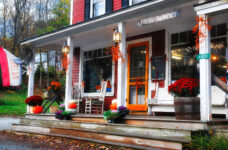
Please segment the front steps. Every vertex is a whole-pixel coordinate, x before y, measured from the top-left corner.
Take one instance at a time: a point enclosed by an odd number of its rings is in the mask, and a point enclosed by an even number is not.
[[[76,115],[71,119],[74,121],[56,120],[53,115],[28,115],[27,114],[25,118],[21,118],[19,124],[14,124],[12,130],[18,132],[40,134],[64,137],[94,142],[110,144],[128,147],[143,149],[182,149],[182,145],[191,141],[191,133],[195,131],[206,129],[210,123],[204,123],[200,121],[179,121],[172,119],[156,118],[145,116],[128,116],[126,119],[125,124],[109,124],[103,120],[102,115],[83,115]],[[228,122],[222,122],[217,121],[217,126],[215,121],[212,127],[225,129]]]

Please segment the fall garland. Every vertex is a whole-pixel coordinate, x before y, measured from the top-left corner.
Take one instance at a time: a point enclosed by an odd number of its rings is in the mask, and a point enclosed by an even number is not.
[[[197,49],[197,52],[196,53],[200,52],[199,51],[200,44],[207,36],[203,30],[202,32],[202,27],[205,27],[205,30],[211,30],[212,28],[212,27],[208,25],[208,20],[209,22],[210,18],[204,19],[201,15],[200,17],[196,16],[197,25],[196,23],[196,25],[192,30],[193,33],[196,34],[195,39],[195,45]]]
[[[107,47],[108,51],[107,53],[112,55],[112,58],[114,62],[117,62],[120,57],[122,61],[120,62],[125,62],[125,61],[122,54],[119,49],[119,44],[115,45],[113,45],[109,48],[108,49]]]

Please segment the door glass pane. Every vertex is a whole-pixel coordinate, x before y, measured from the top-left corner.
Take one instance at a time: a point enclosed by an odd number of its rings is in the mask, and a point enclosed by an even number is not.
[[[136,104],[136,86],[132,86],[134,85],[130,86],[129,99],[129,104]]]
[[[140,105],[145,104],[145,85],[139,85],[138,92],[138,104],[142,104]]]
[[[143,77],[145,76],[145,71],[146,51],[146,47],[145,45],[143,46],[135,47],[131,48],[130,59],[130,78]]]

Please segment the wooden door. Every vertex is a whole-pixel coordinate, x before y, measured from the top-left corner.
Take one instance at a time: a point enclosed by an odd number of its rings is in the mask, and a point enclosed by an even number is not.
[[[129,44],[128,51],[128,59],[127,88],[127,108],[133,111],[147,111],[147,108],[146,99],[148,95],[148,74],[149,54],[149,42],[144,42],[136,44],[130,45]]]

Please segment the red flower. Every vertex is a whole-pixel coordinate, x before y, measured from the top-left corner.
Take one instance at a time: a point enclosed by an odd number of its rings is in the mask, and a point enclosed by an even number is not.
[[[182,79],[178,80],[174,83],[173,84],[169,85],[168,89],[169,93],[170,93],[176,97],[194,97],[198,95],[199,93],[199,81],[198,79],[188,78],[180,78]]]
[[[41,106],[43,101],[43,98],[39,96],[31,96],[27,98],[26,97],[25,103],[29,105],[30,106],[37,106],[37,105]]]

